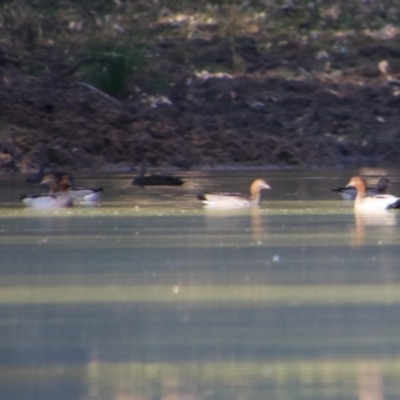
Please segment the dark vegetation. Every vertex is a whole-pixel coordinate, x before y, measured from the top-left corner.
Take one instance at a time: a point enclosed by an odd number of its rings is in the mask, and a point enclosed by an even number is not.
[[[0,2],[0,164],[3,170],[25,170],[41,162],[47,165],[86,168],[131,162],[146,162],[153,165],[171,165],[182,168],[200,165],[232,164],[261,165],[265,164],[329,166],[351,161],[397,163],[400,150],[400,82],[396,75],[400,70],[400,3],[388,0],[306,1],[264,1],[131,0],[16,0]]]

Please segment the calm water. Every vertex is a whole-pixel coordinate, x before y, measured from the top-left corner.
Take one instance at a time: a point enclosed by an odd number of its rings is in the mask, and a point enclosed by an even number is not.
[[[20,194],[42,192],[37,186],[25,183],[23,177],[1,177],[0,186],[0,399],[74,399],[206,400],[299,399],[348,399],[371,400],[398,399],[400,395],[400,252],[399,246],[400,212],[383,213],[373,218],[354,214],[352,204],[341,200],[329,189],[347,184],[351,175],[360,172],[374,179],[385,173],[392,179],[391,192],[400,194],[399,170],[341,170],[275,171],[261,170],[194,172],[185,173],[186,185],[180,188],[132,188],[130,174],[75,176],[76,185],[103,186],[105,190],[102,206],[43,212],[24,208],[18,200]],[[259,210],[226,212],[204,210],[194,195],[201,190],[247,191],[252,179],[264,177],[274,189],[263,192],[263,202]]]

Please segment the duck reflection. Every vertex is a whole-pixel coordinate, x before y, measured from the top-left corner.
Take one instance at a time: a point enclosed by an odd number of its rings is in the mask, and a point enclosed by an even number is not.
[[[369,227],[372,229],[379,229],[383,232],[393,232],[396,226],[397,222],[397,217],[395,212],[388,210],[379,210],[372,213],[359,210],[355,210],[354,216],[355,218],[355,224],[351,228],[351,247],[362,247],[365,243],[365,238],[366,232]]]
[[[258,244],[262,242],[263,235],[265,235],[266,231],[262,224],[261,217],[261,209],[257,206],[252,206],[248,210],[238,209],[222,209],[205,207],[204,210],[207,220],[207,224],[210,230],[216,231],[227,230],[238,233],[250,233],[254,242]]]
[[[364,364],[360,366],[357,372],[357,382],[358,400],[384,400],[384,393],[383,376],[380,365],[376,364],[370,363],[372,364]]]
[[[263,236],[264,230],[262,224],[261,225],[260,211],[259,207],[253,207],[251,210],[251,229],[253,240],[257,243],[261,243],[262,239],[262,234]]]

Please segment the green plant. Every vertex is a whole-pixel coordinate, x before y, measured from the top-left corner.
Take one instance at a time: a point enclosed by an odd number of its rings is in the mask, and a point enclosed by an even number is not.
[[[143,50],[136,48],[131,48],[123,46],[103,46],[101,45],[91,51],[92,57],[82,66],[81,70],[83,71],[85,80],[99,89],[111,95],[120,95],[126,87],[127,80],[130,75],[145,65],[145,59]]]

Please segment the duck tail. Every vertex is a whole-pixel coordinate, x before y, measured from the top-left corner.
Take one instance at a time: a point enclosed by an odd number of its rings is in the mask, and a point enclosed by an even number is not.
[[[202,201],[206,201],[207,200],[206,195],[207,193],[204,192],[202,193],[197,194],[197,199]]]
[[[388,206],[388,209],[400,209],[400,199],[397,200],[397,201],[393,203]]]
[[[178,177],[177,177],[175,181],[175,184],[178,186],[180,186],[184,184],[185,182],[184,180]]]

